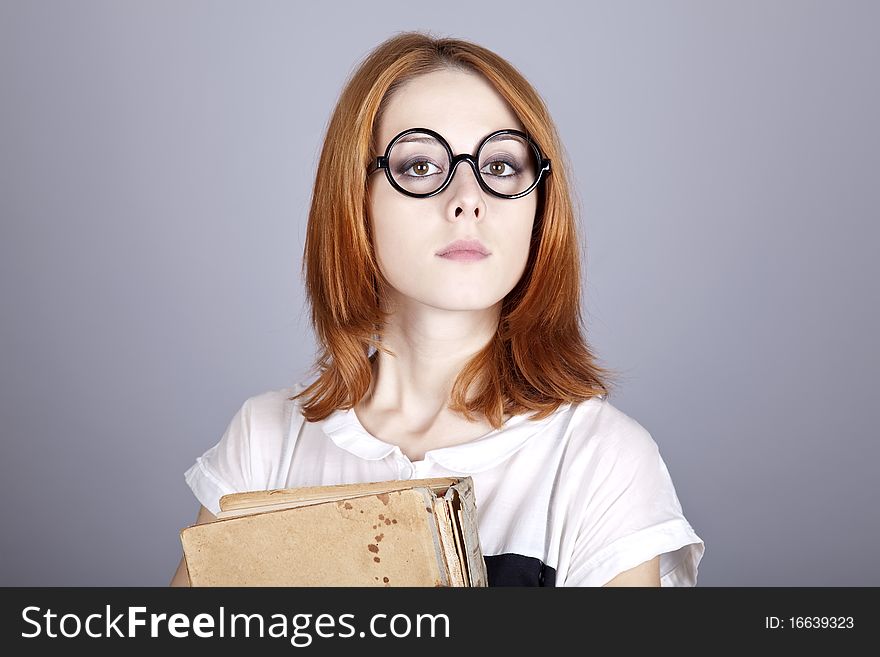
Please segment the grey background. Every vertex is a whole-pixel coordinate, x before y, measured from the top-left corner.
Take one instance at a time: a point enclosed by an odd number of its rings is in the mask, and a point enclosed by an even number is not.
[[[307,209],[323,130],[345,79],[368,50],[398,30],[419,29],[475,40],[507,58],[529,78],[548,103],[572,161],[585,239],[585,316],[589,340],[605,364],[623,371],[622,389],[610,400],[648,429],[661,448],[688,519],[707,544],[698,585],[880,585],[878,488],[877,311],[880,77],[880,2],[613,2],[404,3],[372,1],[368,3],[220,2],[1,2],[0,7],[0,308],[2,467],[0,482],[0,585],[166,585],[180,558],[178,530],[194,521],[198,505],[182,473],[218,439],[244,398],[300,380],[311,364],[315,346],[305,312],[300,271]]]

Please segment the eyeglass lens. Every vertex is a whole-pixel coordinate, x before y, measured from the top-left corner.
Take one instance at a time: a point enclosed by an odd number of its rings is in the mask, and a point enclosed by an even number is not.
[[[440,188],[446,180],[451,164],[448,152],[442,143],[430,134],[415,132],[404,136],[395,143],[389,155],[389,171],[398,185],[411,193],[424,194],[433,192]],[[515,195],[529,188],[535,181],[539,167],[535,151],[528,141],[514,134],[500,134],[485,143],[479,155],[478,169],[483,180],[492,190],[501,194]],[[459,168],[468,164],[460,163]]]

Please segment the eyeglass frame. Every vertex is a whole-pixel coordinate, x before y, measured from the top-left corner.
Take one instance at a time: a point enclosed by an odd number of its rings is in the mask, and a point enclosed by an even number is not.
[[[513,129],[504,129],[493,132],[482,139],[474,155],[465,153],[454,155],[447,141],[437,132],[427,128],[409,128],[397,134],[386,147],[384,155],[378,156],[369,164],[367,176],[371,175],[380,169],[384,169],[389,183],[400,193],[415,198],[427,198],[439,194],[450,184],[460,162],[465,161],[470,165],[481,188],[494,196],[511,200],[521,198],[532,192],[551,170],[551,161],[545,158],[535,141],[524,132]],[[446,178],[440,187],[432,192],[420,194],[406,190],[397,183],[390,171],[389,160],[391,150],[402,137],[417,132],[426,133],[438,140],[447,152],[450,165]],[[478,162],[481,151],[493,137],[509,134],[521,137],[533,148],[538,164],[538,169],[535,181],[525,190],[512,196],[497,192],[487,185],[478,168]]]

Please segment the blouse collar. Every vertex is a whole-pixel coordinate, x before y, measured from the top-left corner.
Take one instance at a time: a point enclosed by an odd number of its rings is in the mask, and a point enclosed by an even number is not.
[[[480,472],[498,465],[523,447],[528,441],[539,433],[559,415],[570,408],[572,404],[568,402],[562,404],[546,418],[536,421],[530,420],[531,414],[512,416],[499,428],[467,442],[447,447],[434,449],[425,452],[424,461],[434,461],[450,471],[462,473]],[[335,411],[323,421],[322,429],[337,446],[363,459],[370,460],[382,459],[394,453],[406,460],[398,446],[379,439],[368,432],[361,423],[353,408]]]

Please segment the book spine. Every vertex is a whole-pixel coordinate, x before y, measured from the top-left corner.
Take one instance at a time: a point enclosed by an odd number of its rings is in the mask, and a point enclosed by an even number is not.
[[[471,477],[466,477],[449,488],[454,500],[451,507],[458,516],[459,520],[458,526],[462,527],[465,559],[467,565],[469,586],[482,587],[488,586],[488,579],[485,562],[479,538],[475,496]]]

